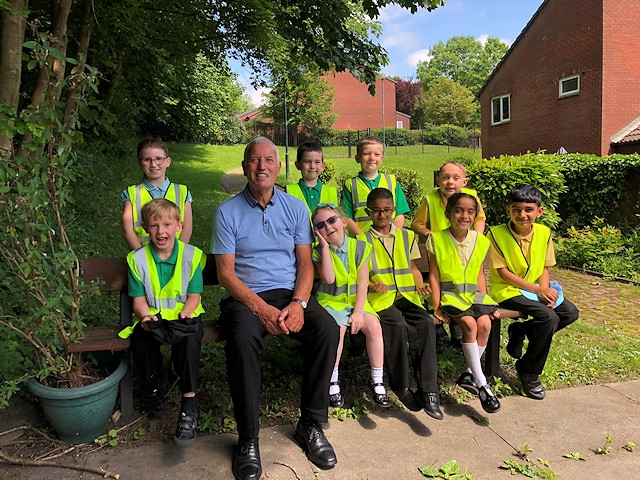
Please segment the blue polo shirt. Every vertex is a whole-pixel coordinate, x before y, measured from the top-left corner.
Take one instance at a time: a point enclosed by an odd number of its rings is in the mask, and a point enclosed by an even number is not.
[[[248,186],[239,194],[220,204],[215,214],[212,238],[212,254],[235,254],[235,275],[255,293],[280,288],[293,290],[296,282],[297,264],[294,247],[299,244],[311,244],[313,240],[308,210],[304,202],[275,188],[273,196],[265,209],[251,196]]]

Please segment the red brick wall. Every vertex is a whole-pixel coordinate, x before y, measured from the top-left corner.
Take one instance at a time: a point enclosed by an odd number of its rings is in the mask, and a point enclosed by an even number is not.
[[[482,151],[485,158],[502,154],[517,154],[541,150],[553,153],[562,146],[569,152],[601,153],[602,141],[601,87],[602,81],[603,4],[602,0],[547,0],[532,19],[526,30],[515,43],[481,93],[482,123]],[[510,93],[510,123],[491,126],[491,97]],[[559,79],[573,74],[580,74],[580,94],[559,99]],[[613,0],[603,0],[607,4],[617,3]],[[620,129],[629,121],[621,123]],[[622,3],[632,4],[631,0]]]
[[[376,84],[376,96],[371,96],[368,91],[368,85],[359,81],[348,72],[327,75],[334,86],[334,109],[338,111],[338,116],[333,126],[334,129],[342,129],[363,130],[369,128],[374,129],[383,128],[382,99],[384,88],[384,125],[390,129],[396,126],[396,115],[395,82],[389,79],[378,78]]]
[[[640,116],[640,31],[640,2],[636,0],[604,0],[603,45],[604,51],[603,62],[602,143],[601,147],[603,154],[613,153],[610,149],[611,136]],[[639,146],[635,145],[630,150],[638,152]]]

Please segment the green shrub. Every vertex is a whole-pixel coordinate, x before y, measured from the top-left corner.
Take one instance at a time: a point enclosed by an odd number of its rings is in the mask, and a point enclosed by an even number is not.
[[[324,161],[324,168],[323,172],[319,176],[319,180],[324,184],[329,183],[332,178],[334,178],[336,171],[336,166],[335,162],[329,161]]]
[[[557,239],[555,250],[558,263],[600,272],[606,275],[629,278],[636,280],[640,280],[640,236],[634,231],[628,236],[624,236],[620,229],[607,225],[601,218],[596,218],[593,226],[588,226],[579,230],[574,227],[569,228],[565,237]]]
[[[601,157],[591,154],[566,154],[560,156],[562,169],[568,189],[562,198],[561,208],[569,223],[578,227],[590,224],[595,217],[610,218],[620,201],[627,198],[629,194],[626,180],[631,173],[637,173],[640,169],[640,154],[623,155],[617,154]]]
[[[503,156],[496,158],[477,160],[467,164],[467,176],[469,180],[469,185],[476,189],[481,200],[487,217],[487,225],[495,225],[509,221],[506,212],[507,204],[507,196],[514,187],[520,184],[533,184],[542,194],[545,211],[539,222],[554,229],[559,222],[559,217],[555,210],[558,204],[560,196],[566,189],[561,171],[559,157],[555,155],[536,154],[531,153],[520,156]]]
[[[468,147],[468,137],[469,133],[467,129],[453,125],[439,125],[425,131],[425,144],[442,145],[447,145],[463,147]]]

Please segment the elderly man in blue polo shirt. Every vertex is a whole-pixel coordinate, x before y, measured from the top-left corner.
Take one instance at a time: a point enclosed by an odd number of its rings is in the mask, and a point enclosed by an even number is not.
[[[307,208],[303,202],[274,188],[281,166],[276,146],[266,137],[257,137],[246,146],[242,167],[248,183],[243,192],[221,204],[215,213],[211,252],[215,254],[219,281],[229,294],[220,304],[221,327],[226,338],[227,371],[239,437],[233,465],[233,473],[237,479],[259,479],[262,472],[258,443],[259,421],[260,372],[265,336],[286,334],[300,341],[303,347],[303,371],[301,401],[301,415],[295,431],[295,438],[305,450],[309,459],[321,469],[333,468],[337,461],[334,451],[324,434],[320,424],[328,421],[328,388],[337,350],[339,331],[336,323],[311,295],[313,280],[312,245],[313,237]]]

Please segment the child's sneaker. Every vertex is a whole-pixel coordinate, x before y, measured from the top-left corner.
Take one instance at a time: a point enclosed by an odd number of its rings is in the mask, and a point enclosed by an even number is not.
[[[186,448],[195,440],[197,423],[195,415],[189,415],[181,411],[178,421],[178,424],[174,441],[175,445],[181,448]]]

